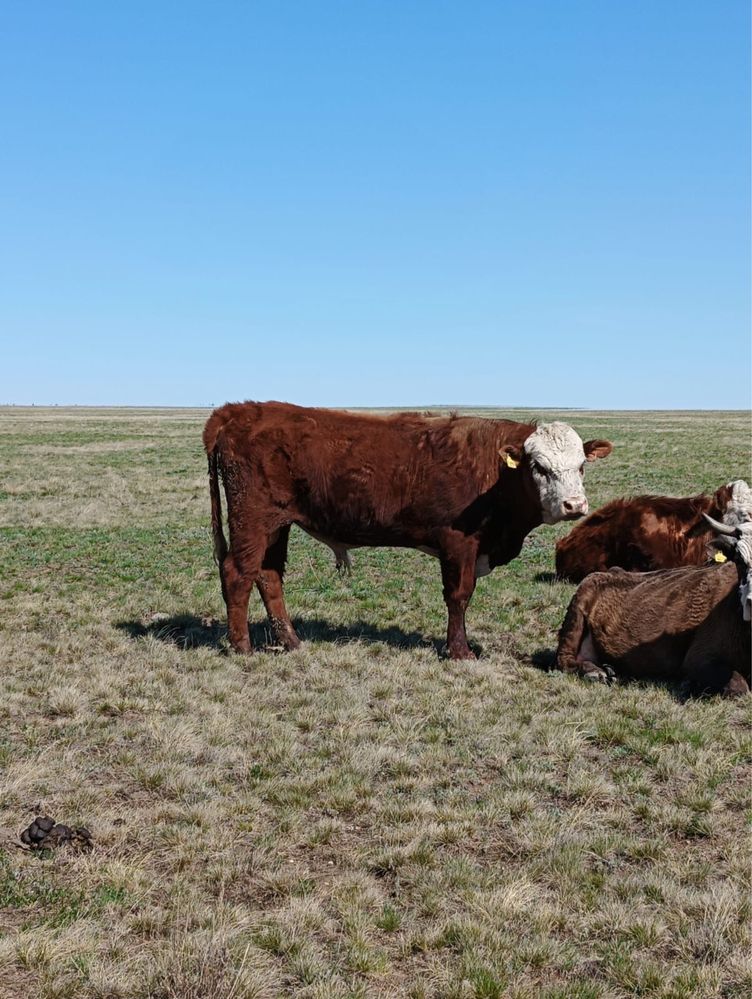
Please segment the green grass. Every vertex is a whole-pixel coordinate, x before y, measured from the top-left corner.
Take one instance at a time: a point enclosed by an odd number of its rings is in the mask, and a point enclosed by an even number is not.
[[[582,997],[742,997],[752,988],[750,952],[749,702],[682,701],[670,686],[633,684],[604,688],[544,670],[573,587],[549,581],[555,540],[567,527],[539,527],[514,563],[480,580],[468,614],[469,637],[482,656],[476,663],[452,663],[441,656],[446,622],[437,562],[416,552],[355,550],[353,576],[338,578],[330,551],[293,530],[286,600],[305,644],[290,656],[275,651],[256,596],[250,605],[254,639],[264,650],[248,660],[229,654],[210,537],[201,411],[18,409],[0,409],[0,663],[0,996],[173,999],[268,997]],[[587,470],[587,491],[593,507],[617,495],[652,491],[686,495],[749,474],[749,421],[736,413],[572,413],[559,414],[583,435],[614,440],[615,454]],[[24,854],[10,840],[41,812],[93,829],[93,852]]]

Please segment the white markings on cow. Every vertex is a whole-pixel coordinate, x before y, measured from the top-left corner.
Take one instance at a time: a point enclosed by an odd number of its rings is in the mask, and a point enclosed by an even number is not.
[[[752,581],[750,577],[752,573],[752,522],[747,522],[736,527],[741,534],[736,545],[735,560],[742,563],[746,568],[746,572],[740,584],[740,597],[742,605],[744,621],[749,622],[752,618]]]
[[[731,489],[731,497],[722,516],[722,521],[729,526],[736,526],[752,520],[752,488],[743,480],[736,480],[727,484]]]

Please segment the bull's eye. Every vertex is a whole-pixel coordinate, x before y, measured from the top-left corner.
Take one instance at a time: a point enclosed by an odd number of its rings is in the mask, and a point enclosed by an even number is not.
[[[547,476],[548,474],[547,470],[538,462],[536,460],[533,464],[536,472],[542,476]]]

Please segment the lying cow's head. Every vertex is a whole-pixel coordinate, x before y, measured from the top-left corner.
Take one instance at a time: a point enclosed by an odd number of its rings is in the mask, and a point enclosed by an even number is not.
[[[569,425],[559,421],[539,425],[520,447],[504,444],[499,453],[504,462],[527,477],[529,488],[539,502],[543,523],[552,524],[564,519],[575,519],[588,513],[588,504],[583,485],[584,462],[604,457],[611,453],[612,443],[602,440],[593,440],[583,443],[580,437]]]
[[[733,527],[715,520],[707,515],[702,514],[715,531],[717,536],[711,544],[736,563],[739,572],[740,582],[739,590],[743,613],[743,620],[748,621],[752,620],[752,534],[752,522],[748,521]]]

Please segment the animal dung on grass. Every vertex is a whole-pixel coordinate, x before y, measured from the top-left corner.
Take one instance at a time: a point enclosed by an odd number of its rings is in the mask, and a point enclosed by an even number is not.
[[[72,827],[62,823],[58,823],[49,816],[38,816],[30,825],[21,832],[20,837],[21,842],[32,850],[53,849],[66,845],[78,850],[90,850],[93,844],[91,832],[85,827]]]

